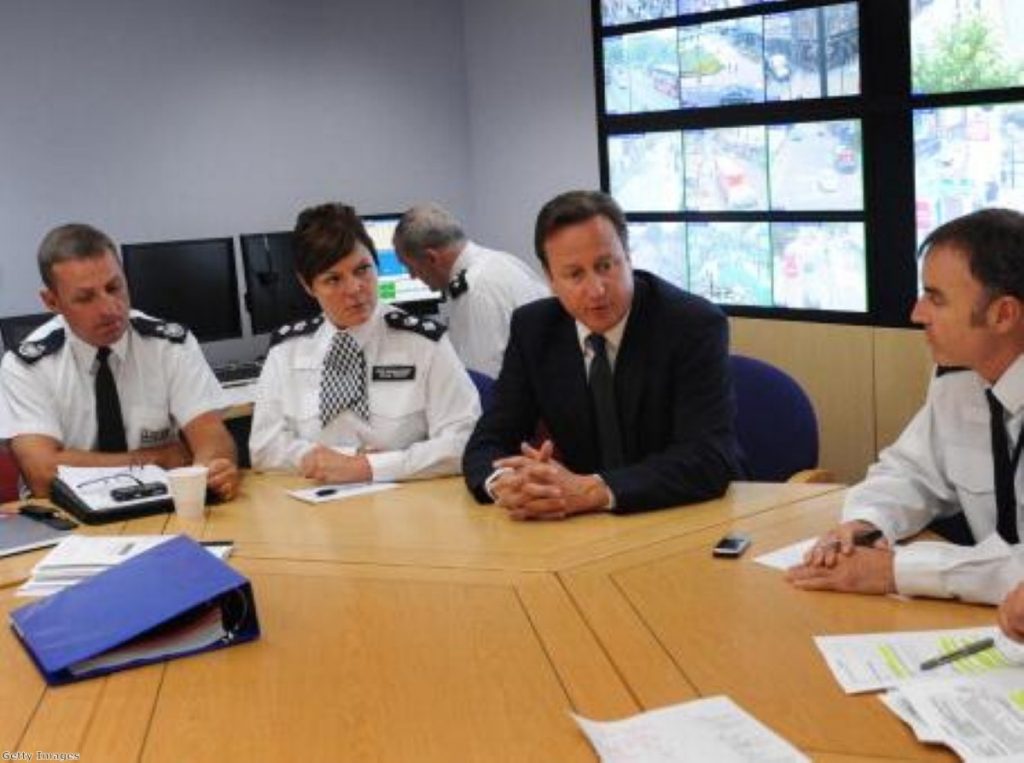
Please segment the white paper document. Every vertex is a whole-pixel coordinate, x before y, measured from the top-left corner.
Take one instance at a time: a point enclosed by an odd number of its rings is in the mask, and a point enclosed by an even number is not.
[[[1024,670],[1014,667],[1014,658],[999,648],[999,641],[994,647],[928,671],[920,671],[921,663],[931,658],[947,653],[984,638],[995,638],[998,630],[994,627],[909,632],[897,632],[815,637],[815,642],[842,688],[848,693],[868,692],[900,686],[910,680],[926,677],[974,676],[997,670]]]
[[[72,535],[63,540],[34,566],[30,579],[17,590],[16,596],[46,596],[76,584],[156,546],[175,536],[169,535],[123,536],[100,536]],[[221,543],[208,542],[203,545],[218,558],[225,559],[230,554],[232,547],[229,542]]]
[[[743,710],[728,697],[718,696],[675,705],[647,712],[620,721],[596,722],[574,714],[575,719],[604,763],[704,763],[709,760],[718,763],[808,763],[810,759]]]
[[[326,484],[304,489],[288,491],[288,495],[302,501],[314,504],[338,500],[371,493],[397,488],[400,484],[392,482],[375,482],[373,483],[334,484]]]
[[[813,546],[817,539],[816,536],[770,552],[766,553],[754,558],[754,561],[763,565],[777,569],[784,570],[803,563],[804,554]]]
[[[924,722],[930,736],[950,747],[968,763],[979,761],[1024,761],[1024,673],[1018,669],[968,677],[961,676],[937,680],[917,681],[903,686],[896,692],[904,703]]]

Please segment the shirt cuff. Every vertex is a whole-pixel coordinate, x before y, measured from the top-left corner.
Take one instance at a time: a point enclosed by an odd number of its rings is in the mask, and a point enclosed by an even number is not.
[[[398,481],[405,476],[405,453],[401,451],[385,451],[387,452],[368,453],[364,454],[370,465],[373,481],[378,482]]]
[[[942,572],[943,552],[948,544],[928,542],[916,542],[908,546],[896,548],[894,555],[894,579],[897,592],[909,596],[924,596],[936,598],[949,598],[950,594],[944,587]]]
[[[615,494],[611,488],[600,474],[594,474],[593,476],[597,478],[604,486],[607,492],[608,499],[605,505],[601,508],[606,511],[614,512],[617,507],[617,500]]]
[[[494,470],[485,480],[483,486],[485,491],[492,501],[498,501],[492,490],[493,483],[502,475],[513,471],[513,469],[509,467],[501,467]]]

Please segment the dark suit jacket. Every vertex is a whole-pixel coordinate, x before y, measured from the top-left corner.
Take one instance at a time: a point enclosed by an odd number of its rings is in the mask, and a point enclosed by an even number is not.
[[[509,342],[494,390],[494,403],[477,424],[464,453],[463,468],[467,485],[479,502],[491,501],[483,486],[495,459],[519,452],[520,443],[531,438],[541,421],[545,424],[565,466],[577,474],[599,473],[616,497],[616,512],[638,511],[695,502],[720,496],[741,472],[741,461],[734,433],[735,406],[728,357],[728,324],[722,312],[706,300],[682,291],[651,274],[635,270],[633,303],[614,365],[616,396],[627,466],[609,470],[599,469],[599,448],[587,384],[584,360],[574,320],[554,297],[525,305],[513,312]]]

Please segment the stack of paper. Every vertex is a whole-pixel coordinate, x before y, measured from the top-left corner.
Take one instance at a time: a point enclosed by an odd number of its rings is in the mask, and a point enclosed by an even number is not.
[[[677,763],[681,761],[714,761],[718,763],[810,763],[808,758],[725,696],[718,696],[683,703],[643,713],[620,721],[598,722],[574,715],[577,722],[587,736],[603,763]]]
[[[315,487],[287,491],[288,495],[308,503],[320,503],[338,500],[396,488],[400,485],[394,482],[371,482],[369,483],[330,484],[322,484]]]
[[[981,628],[818,637],[815,641],[840,684],[848,694],[887,689],[881,700],[893,713],[910,726],[921,742],[948,745],[966,761],[1024,761],[1024,652],[993,627]],[[928,671],[921,671],[920,666],[924,661],[985,638],[996,641],[993,647]]]
[[[169,535],[125,536],[95,536],[73,535],[63,540],[34,566],[30,579],[17,590],[17,596],[34,597],[50,595],[110,568],[174,537]],[[220,559],[225,559],[230,553],[232,546],[230,542],[218,543],[204,543],[208,550]]]

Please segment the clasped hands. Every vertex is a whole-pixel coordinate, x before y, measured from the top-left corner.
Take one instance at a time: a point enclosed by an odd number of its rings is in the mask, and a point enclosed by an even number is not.
[[[318,443],[303,454],[299,464],[299,472],[303,477],[321,482],[343,483],[368,482],[373,480],[372,467],[364,454],[346,455]]]
[[[580,475],[573,472],[553,458],[553,443],[548,439],[536,449],[523,442],[520,455],[501,458],[494,462],[494,468],[504,470],[489,486],[496,504],[506,509],[510,518],[518,520],[560,520],[575,514],[608,509],[611,503],[612,495],[602,479],[596,475]]]
[[[895,593],[894,554],[883,536],[869,546],[858,545],[857,538],[877,529],[867,522],[857,520],[844,523],[820,537],[805,555],[803,563],[787,570],[786,579],[797,588],[808,590],[829,590],[875,594]]]

